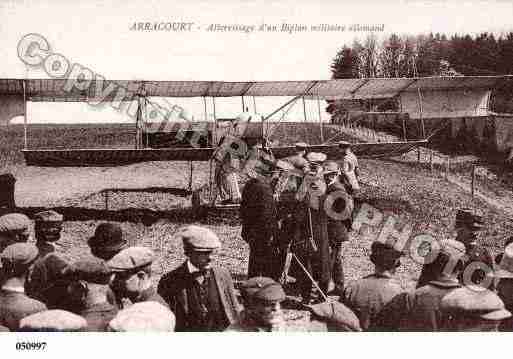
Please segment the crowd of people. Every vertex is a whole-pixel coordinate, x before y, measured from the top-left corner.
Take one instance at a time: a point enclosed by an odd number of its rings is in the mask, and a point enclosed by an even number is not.
[[[9,213],[0,217],[0,331],[190,331],[251,331],[394,331],[513,330],[511,315],[513,304],[513,240],[507,241],[504,253],[494,259],[486,248],[478,244],[479,233],[484,226],[483,218],[468,209],[457,210],[455,225],[457,237],[440,242],[435,257],[425,263],[415,290],[404,290],[396,276],[404,252],[392,242],[374,241],[371,246],[369,259],[374,266],[374,273],[346,284],[343,268],[343,245],[352,230],[354,199],[360,189],[358,163],[347,141],[339,144],[344,157],[338,162],[331,161],[321,152],[307,152],[308,144],[297,142],[295,155],[277,161],[261,147],[253,148],[255,156],[240,198],[241,238],[249,244],[249,259],[247,280],[236,283],[227,269],[216,265],[212,260],[223,245],[217,234],[205,227],[194,225],[183,226],[175,235],[183,244],[184,263],[159,278],[157,286],[152,267],[157,255],[151,248],[128,245],[121,227],[114,223],[100,223],[87,241],[91,254],[70,263],[56,249],[55,243],[60,240],[64,217],[52,210],[37,213],[32,220],[22,213]]]

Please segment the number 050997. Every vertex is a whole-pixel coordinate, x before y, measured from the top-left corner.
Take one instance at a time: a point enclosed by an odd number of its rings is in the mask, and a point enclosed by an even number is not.
[[[45,350],[47,346],[47,342],[16,342],[16,350],[25,351],[32,351]]]

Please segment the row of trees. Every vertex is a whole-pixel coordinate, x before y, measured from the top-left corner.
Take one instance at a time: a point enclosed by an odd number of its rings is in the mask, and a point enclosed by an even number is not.
[[[454,35],[449,38],[444,34],[435,34],[411,36],[400,36],[394,33],[382,41],[374,34],[369,34],[363,42],[355,40],[351,46],[345,46],[338,51],[331,65],[332,77],[337,78],[396,77],[479,75],[492,75],[513,74],[513,32],[497,36],[492,33],[483,33],[476,35]],[[492,100],[492,109],[497,112],[513,112],[512,88],[506,88],[495,91]]]

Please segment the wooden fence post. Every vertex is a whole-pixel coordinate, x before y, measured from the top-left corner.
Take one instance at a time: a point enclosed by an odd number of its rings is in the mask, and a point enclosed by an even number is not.
[[[430,149],[430,160],[429,158],[430,164],[430,170],[432,174],[434,168],[433,163],[433,151],[434,150]]]
[[[475,164],[472,165],[471,182],[471,192],[472,198],[474,198],[475,190],[475,186],[476,172],[476,168]]]

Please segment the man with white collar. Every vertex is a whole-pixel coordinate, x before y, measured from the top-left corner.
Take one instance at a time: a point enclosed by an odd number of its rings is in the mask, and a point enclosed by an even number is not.
[[[1,259],[5,276],[3,285],[0,290],[0,325],[7,327],[11,331],[18,331],[20,320],[29,315],[46,310],[45,304],[37,300],[28,297],[25,293],[24,285],[28,274],[36,259],[38,254],[38,249],[33,244],[23,243],[16,243],[5,248],[1,254]]]
[[[221,247],[221,243],[215,233],[204,227],[190,225],[178,232],[177,237],[183,240],[184,252],[187,260],[179,267],[163,276],[158,284],[158,292],[166,301],[176,317],[176,331],[222,331],[238,320],[241,307],[237,299],[232,279],[230,273],[225,269],[212,265],[213,252]]]

